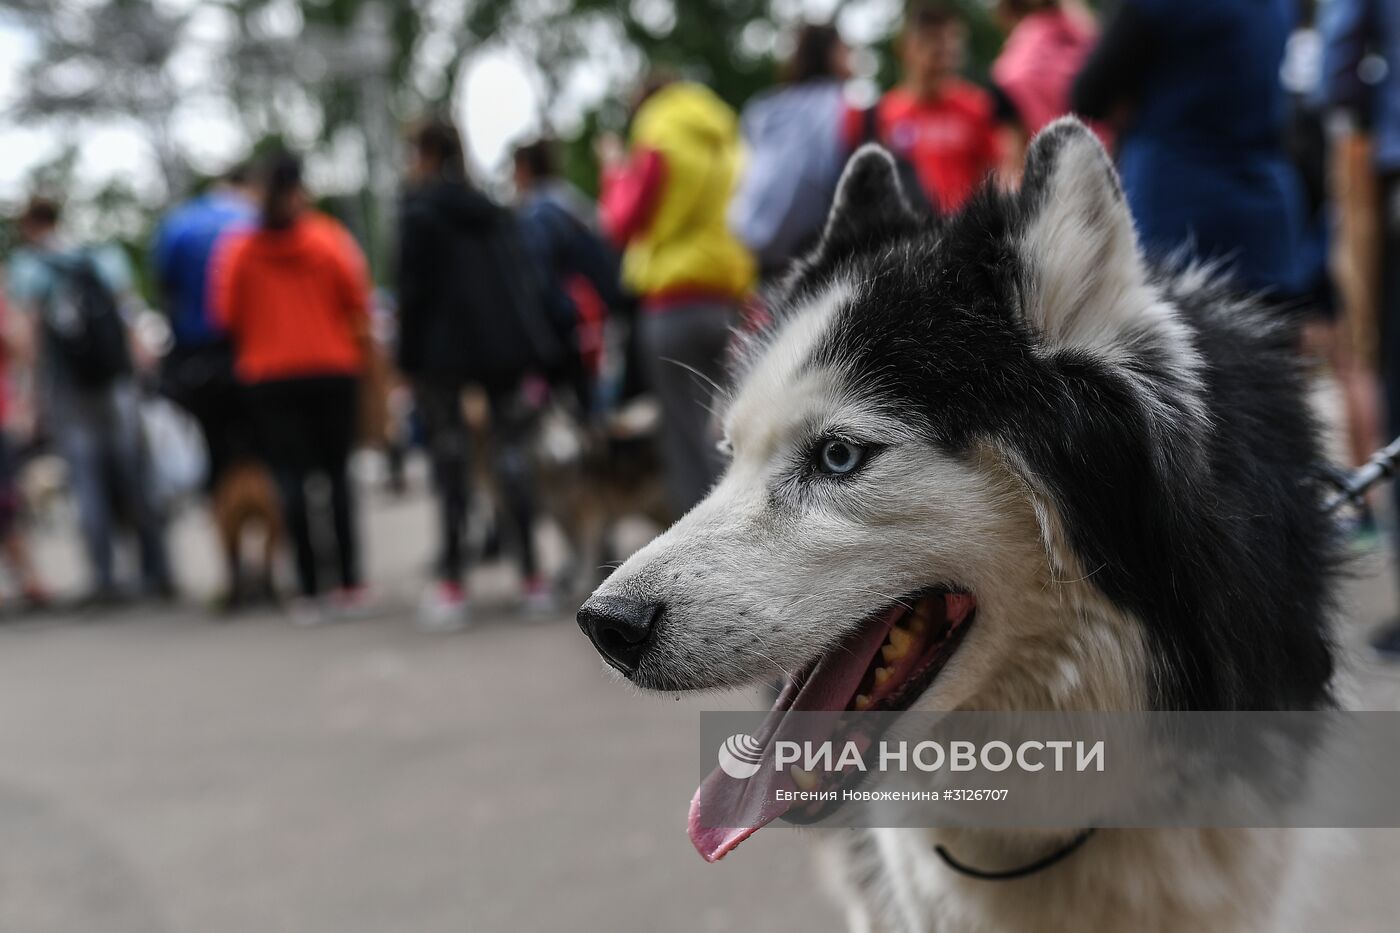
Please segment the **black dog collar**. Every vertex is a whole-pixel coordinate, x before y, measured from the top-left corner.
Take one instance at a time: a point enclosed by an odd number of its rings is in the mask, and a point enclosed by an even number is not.
[[[1048,868],[1068,857],[1080,848],[1096,830],[1090,828],[1081,832],[1063,846],[1038,860],[1024,866],[1004,871],[988,871],[975,868],[958,861],[941,844],[935,847],[936,854],[953,870],[968,877],[992,881],[1012,880],[1028,876]]]

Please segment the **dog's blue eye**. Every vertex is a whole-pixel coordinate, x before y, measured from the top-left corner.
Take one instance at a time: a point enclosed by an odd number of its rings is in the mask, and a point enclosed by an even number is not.
[[[865,449],[853,443],[839,439],[828,439],[819,448],[817,459],[819,468],[822,472],[832,475],[845,475],[854,471],[861,463],[865,456]]]

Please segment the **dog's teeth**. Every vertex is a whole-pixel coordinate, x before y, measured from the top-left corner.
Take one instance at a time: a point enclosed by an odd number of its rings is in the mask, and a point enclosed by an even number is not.
[[[809,791],[815,788],[818,783],[818,779],[814,773],[804,770],[796,766],[791,766],[789,772],[794,782],[798,788],[804,791]]]
[[[910,632],[895,628],[890,631],[888,638],[889,645],[882,649],[886,660],[896,660],[903,657],[908,651],[914,640],[914,636]]]
[[[871,698],[867,695],[857,695],[854,702],[854,708],[858,711],[863,711],[869,708],[871,704]]]
[[[877,688],[886,684],[890,679],[892,675],[892,669],[881,666],[874,671],[874,684]]]
[[[927,623],[922,615],[913,615],[908,626],[911,632],[918,634],[922,634],[926,629]]]

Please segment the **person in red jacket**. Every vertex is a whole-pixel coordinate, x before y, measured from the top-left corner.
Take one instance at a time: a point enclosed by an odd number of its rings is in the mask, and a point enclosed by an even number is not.
[[[31,556],[22,516],[22,494],[18,484],[16,453],[11,435],[9,385],[11,360],[17,358],[27,365],[32,363],[32,339],[23,327],[15,327],[7,306],[4,289],[0,287],[0,552],[20,587],[21,600],[27,608],[43,608],[49,604],[48,594],[40,579]]]
[[[311,475],[320,473],[328,480],[339,587],[332,593],[329,608],[343,612],[364,608],[366,596],[361,577],[353,495],[347,467],[356,432],[356,400],[368,330],[370,283],[365,259],[349,233],[333,219],[310,209],[298,159],[288,153],[271,157],[262,173],[262,209],[256,228],[228,234],[216,252],[212,300],[216,318],[229,335],[234,348],[236,374],[247,386],[266,457],[278,483],[287,526],[294,544],[298,582],[302,596],[297,621],[313,622],[323,619],[319,566],[305,486]]]
[[[990,93],[958,77],[966,55],[967,27],[953,5],[935,0],[913,0],[898,44],[903,77],[901,85],[886,93],[873,110],[850,109],[845,116],[843,135],[851,151],[867,141],[878,141],[915,172],[927,202],[942,214],[956,212],[999,164],[998,128],[994,103]]]

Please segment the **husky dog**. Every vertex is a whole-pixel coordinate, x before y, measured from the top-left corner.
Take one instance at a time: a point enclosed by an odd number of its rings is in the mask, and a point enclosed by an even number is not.
[[[866,146],[848,164],[822,241],[779,290],[771,332],[755,341],[722,419],[729,467],[705,500],[616,571],[579,611],[579,622],[605,660],[636,686],[661,691],[731,688],[785,675],[779,708],[904,710],[1298,710],[1329,706],[1333,660],[1328,631],[1337,543],[1322,508],[1322,457],[1289,332],[1200,268],[1158,270],[1144,260],[1115,171],[1094,135],[1071,118],[1050,125],[1032,144],[1020,192],[985,189],[960,214],[937,224],[908,209],[890,156]],[[829,830],[825,859],[854,929],[964,931],[1259,931],[1291,927],[1278,906],[1291,884],[1289,834],[1274,830],[1103,830],[1050,869],[1003,884],[961,875],[935,855],[935,846],[984,871],[1015,868],[1065,848],[1077,834],[991,830]],[[753,830],[705,830],[691,808],[691,838],[707,860],[723,856]]]

